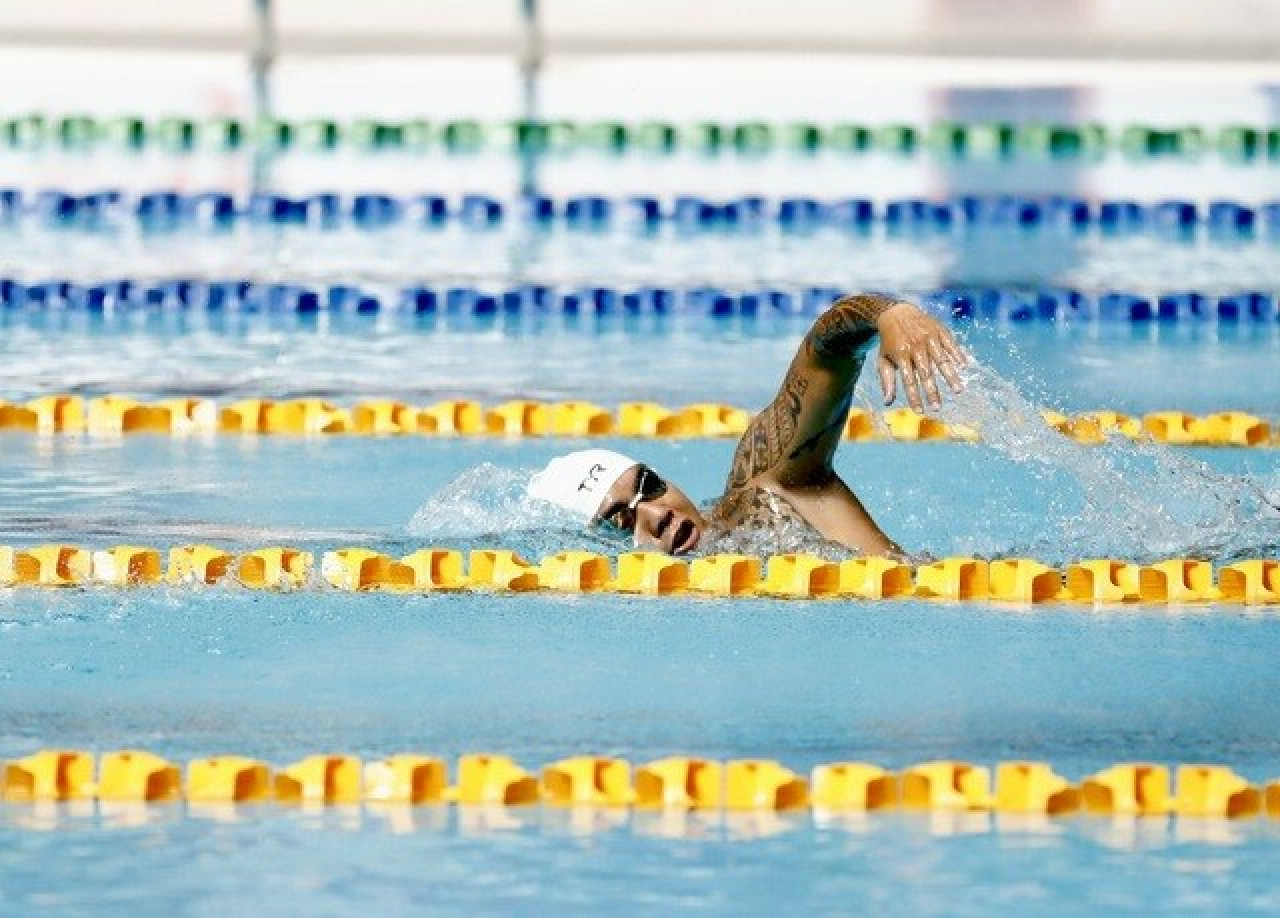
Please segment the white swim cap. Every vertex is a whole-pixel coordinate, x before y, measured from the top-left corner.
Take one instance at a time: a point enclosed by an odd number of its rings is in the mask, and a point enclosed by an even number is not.
[[[553,459],[544,470],[534,475],[527,485],[526,492],[531,497],[549,502],[567,510],[587,521],[594,519],[606,494],[624,473],[638,464],[636,460],[616,452],[602,449],[588,449],[573,452]]]

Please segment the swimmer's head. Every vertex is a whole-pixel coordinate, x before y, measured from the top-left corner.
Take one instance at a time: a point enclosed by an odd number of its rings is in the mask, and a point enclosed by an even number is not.
[[[682,554],[692,550],[699,542],[705,523],[695,506],[681,490],[668,482],[648,466],[622,454],[610,450],[590,449],[573,452],[553,459],[543,470],[532,477],[527,487],[528,496],[560,506],[586,523],[610,525],[634,534],[636,545],[657,547],[671,554]]]

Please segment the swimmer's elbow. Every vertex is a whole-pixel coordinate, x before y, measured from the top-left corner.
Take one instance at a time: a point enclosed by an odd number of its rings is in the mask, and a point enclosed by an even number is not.
[[[860,364],[875,341],[878,332],[877,321],[882,313],[896,303],[893,299],[877,294],[858,294],[840,298],[816,320],[807,337],[805,349],[817,362],[828,365],[837,364]]]

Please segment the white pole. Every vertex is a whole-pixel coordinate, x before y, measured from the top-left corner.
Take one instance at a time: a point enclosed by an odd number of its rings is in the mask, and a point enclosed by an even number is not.
[[[537,0],[520,0],[523,28],[520,65],[520,74],[522,86],[522,103],[521,118],[526,121],[537,121],[539,112],[538,95],[540,74],[543,56],[543,50],[538,18]],[[532,147],[519,151],[521,167],[520,191],[525,194],[535,194],[538,188],[537,169],[539,153]]]
[[[254,34],[250,57],[251,87],[253,99],[253,120],[255,124],[272,116],[271,93],[271,73],[276,51],[276,40],[270,0],[254,0]],[[250,182],[253,189],[264,190],[270,187],[270,169],[273,151],[255,143],[252,153]]]
[[[256,118],[268,118],[271,114],[270,93],[270,74],[275,55],[276,38],[270,0],[253,0],[254,8],[254,33],[250,59],[253,99]]]

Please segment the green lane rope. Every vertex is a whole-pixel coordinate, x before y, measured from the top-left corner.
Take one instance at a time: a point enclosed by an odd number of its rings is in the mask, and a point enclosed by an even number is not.
[[[927,154],[949,157],[1094,157],[1114,152],[1133,157],[1197,157],[1214,152],[1233,160],[1280,159],[1280,126],[1229,125],[1221,128],[1132,124],[1111,128],[1096,123],[1064,124],[1041,122],[936,122],[928,125],[742,121],[677,123],[660,121],[568,120],[487,122],[479,120],[287,119],[242,120],[229,117],[97,117],[85,114],[48,115],[35,113],[0,119],[0,144],[23,150],[157,149],[177,153],[204,150],[237,150],[248,146],[275,151],[351,150],[471,153],[494,149],[560,153],[575,151],[762,155],[779,151],[856,153]]]

